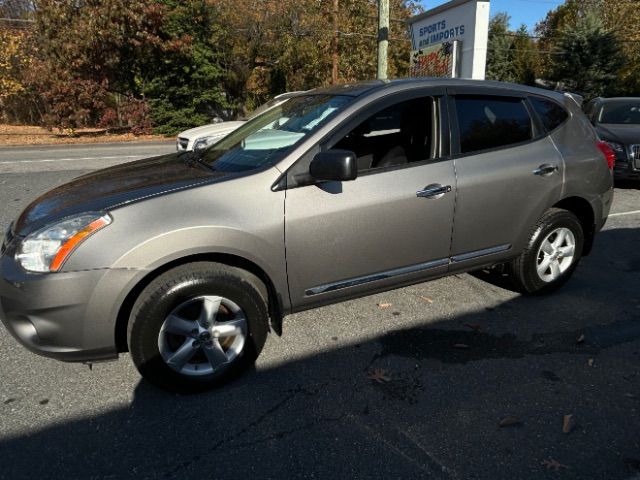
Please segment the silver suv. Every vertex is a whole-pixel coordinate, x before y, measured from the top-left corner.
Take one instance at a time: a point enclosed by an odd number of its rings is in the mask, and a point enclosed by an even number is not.
[[[547,293],[566,282],[606,221],[612,200],[612,151],[596,137],[593,128],[572,99],[558,93],[502,83],[457,80],[423,79],[365,83],[310,91],[266,112],[202,152],[175,154],[125,164],[86,175],[45,194],[28,206],[7,232],[0,259],[0,317],[19,342],[36,353],[68,361],[91,362],[113,358],[127,350],[144,378],[161,387],[176,391],[199,391],[223,383],[256,360],[270,330],[281,335],[283,315],[461,272],[505,264],[517,288],[526,293]]]

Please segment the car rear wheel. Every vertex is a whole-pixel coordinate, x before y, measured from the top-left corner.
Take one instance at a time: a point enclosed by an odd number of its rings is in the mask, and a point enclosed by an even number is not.
[[[562,209],[552,208],[545,213],[534,229],[527,247],[521,254],[509,264],[509,272],[516,287],[522,292],[534,294],[550,292],[562,286],[572,275],[581,257],[584,243],[584,233],[579,220],[573,213]]]
[[[161,388],[180,393],[188,393],[206,390],[223,384],[243,371],[255,361],[265,342],[268,329],[268,316],[266,288],[258,278],[246,271],[218,263],[199,262],[184,265],[165,272],[149,284],[142,292],[133,307],[128,330],[129,349],[134,363],[145,379]]]

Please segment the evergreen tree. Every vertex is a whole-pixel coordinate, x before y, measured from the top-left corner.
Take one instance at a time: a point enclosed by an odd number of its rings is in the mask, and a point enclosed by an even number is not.
[[[534,86],[539,63],[537,47],[535,43],[529,34],[525,25],[522,25],[515,34],[513,38],[512,52],[513,52],[512,58],[515,81],[519,83]]]
[[[163,134],[174,134],[186,128],[209,123],[216,117],[223,117],[228,106],[223,86],[223,71],[219,63],[219,52],[209,40],[215,21],[215,10],[209,7],[204,0],[192,0],[188,2],[180,2],[172,0],[162,0],[166,7],[166,17],[158,35],[164,39],[166,45],[174,44],[175,48],[156,49],[154,55],[142,63],[142,70],[148,80],[143,87],[143,93],[149,101],[155,132]]]
[[[554,50],[550,72],[550,79],[560,82],[564,88],[580,93],[589,98],[603,95],[616,90],[619,72],[624,62],[618,42],[614,34],[605,30],[603,23],[596,10],[590,10],[578,18],[575,24],[566,26],[560,33],[559,38]]]
[[[503,81],[514,81],[515,75],[511,49],[514,40],[509,35],[509,26],[510,18],[508,14],[502,12],[495,15],[490,21],[489,28],[488,51],[487,55],[486,74],[487,79]]]
[[[489,27],[488,53],[487,58],[486,77],[490,79],[525,84],[531,85],[535,83],[537,63],[537,53],[535,44],[528,34],[526,26],[522,25],[516,33],[509,30],[510,17],[504,12],[497,14],[491,19]]]

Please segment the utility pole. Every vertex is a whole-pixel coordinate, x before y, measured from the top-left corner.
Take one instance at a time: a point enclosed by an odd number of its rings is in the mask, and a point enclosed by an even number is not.
[[[339,4],[339,0],[333,0],[333,6],[332,19],[333,27],[332,50],[332,84],[334,85],[338,83],[338,37],[338,26]]]
[[[377,78],[383,80],[387,79],[388,40],[389,38],[389,0],[378,0],[378,51],[377,74]]]

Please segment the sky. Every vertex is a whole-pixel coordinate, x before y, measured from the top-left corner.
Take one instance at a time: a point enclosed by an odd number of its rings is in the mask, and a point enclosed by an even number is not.
[[[511,17],[511,29],[516,30],[523,22],[526,26],[532,33],[536,23],[544,18],[549,11],[564,3],[564,0],[490,0],[490,15],[492,16],[500,12],[507,12]],[[444,3],[449,0],[422,0],[421,3],[426,10],[433,8]]]

